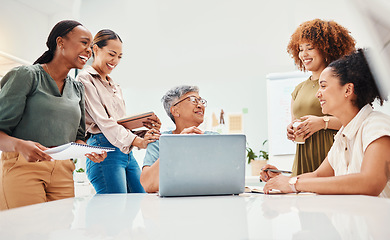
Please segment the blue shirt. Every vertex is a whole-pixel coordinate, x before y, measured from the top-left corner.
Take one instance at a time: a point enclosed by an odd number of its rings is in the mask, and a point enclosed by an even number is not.
[[[146,152],[143,163],[143,167],[146,166],[150,166],[154,164],[157,160],[159,157],[159,140],[156,141],[148,144],[146,151]],[[218,133],[210,131],[205,131],[204,134],[215,135],[219,134]],[[171,131],[162,132],[161,134],[173,134],[171,129]]]

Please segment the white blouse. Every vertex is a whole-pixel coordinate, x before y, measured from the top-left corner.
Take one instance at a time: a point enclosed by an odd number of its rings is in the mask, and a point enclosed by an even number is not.
[[[390,116],[387,115],[381,112],[374,111],[370,105],[365,105],[359,112],[346,126],[341,128],[336,135],[334,143],[328,154],[328,160],[331,166],[334,170],[335,176],[350,174],[360,172],[365,150],[366,150],[370,143],[383,136],[390,136]],[[390,182],[389,179],[384,189],[379,196],[382,197],[390,198]]]

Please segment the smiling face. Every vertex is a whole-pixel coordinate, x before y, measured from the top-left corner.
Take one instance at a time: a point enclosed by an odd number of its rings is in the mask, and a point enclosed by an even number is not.
[[[313,46],[312,44],[308,43],[303,43],[299,45],[299,58],[302,62],[304,65],[306,70],[311,72],[320,74],[322,70],[326,67],[326,64],[322,55],[320,51]]]
[[[347,99],[349,88],[351,83],[341,86],[338,77],[335,76],[331,68],[325,68],[322,72],[320,76],[319,83],[319,89],[316,94],[317,98],[319,99],[323,114],[328,114],[338,116],[343,113],[345,109],[345,105],[349,100]]]
[[[189,92],[185,94],[175,102],[180,102],[174,106],[171,107],[171,111],[175,119],[175,123],[184,126],[188,127],[193,126],[199,126],[204,120],[205,106],[198,101],[197,100],[197,104],[192,103],[188,97],[193,96],[197,98],[197,99],[201,99],[201,98],[197,92]]]
[[[111,73],[114,68],[118,65],[122,57],[122,42],[118,39],[112,39],[107,41],[107,45],[101,48],[100,49],[96,43],[93,47],[94,55],[94,59],[93,66],[103,77]]]
[[[66,36],[57,38],[57,50],[66,60],[66,64],[69,65],[69,68],[75,68],[79,69],[83,68],[87,61],[91,56],[91,50],[92,34],[83,26],[79,25],[69,32]]]

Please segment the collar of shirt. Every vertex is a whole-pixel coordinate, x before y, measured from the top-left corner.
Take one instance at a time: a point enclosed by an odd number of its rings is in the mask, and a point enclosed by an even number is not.
[[[373,110],[371,106],[368,104],[366,105],[365,105],[351,121],[344,127],[340,130],[340,134],[341,133],[349,140],[353,139],[361,125],[362,125],[362,123],[366,118]]]
[[[106,86],[108,85],[111,86],[116,86],[117,84],[113,81],[109,75],[107,75],[107,81],[103,80],[100,75],[92,66],[89,65],[85,67],[85,70],[90,74],[93,76],[97,76],[100,81]]]

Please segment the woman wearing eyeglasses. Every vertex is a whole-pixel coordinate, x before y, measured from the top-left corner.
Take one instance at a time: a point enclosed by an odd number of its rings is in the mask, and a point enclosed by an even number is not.
[[[86,131],[90,136],[87,143],[94,146],[115,147],[115,152],[109,152],[104,164],[95,163],[87,159],[87,173],[88,177],[98,194],[111,193],[143,193],[144,190],[139,180],[141,171],[137,162],[133,155],[132,150],[133,146],[145,149],[148,143],[152,142],[159,138],[159,129],[161,125],[160,120],[156,121],[150,120],[146,127],[151,128],[143,138],[135,135],[128,129],[118,124],[117,120],[126,116],[126,111],[125,104],[120,86],[109,76],[112,71],[119,63],[122,57],[122,40],[113,30],[105,29],[98,32],[93,40],[93,56],[94,60],[92,66],[88,66],[78,75],[77,79],[83,83],[85,88],[86,127]]]
[[[161,134],[217,134],[213,132],[204,132],[197,127],[203,122],[204,118],[205,109],[207,105],[207,101],[199,96],[199,89],[195,86],[188,86],[184,85],[182,86],[178,86],[171,89],[161,98],[166,112],[176,126],[175,130],[164,132]],[[150,193],[159,191],[159,140],[149,144],[146,151],[140,180],[146,192]]]

